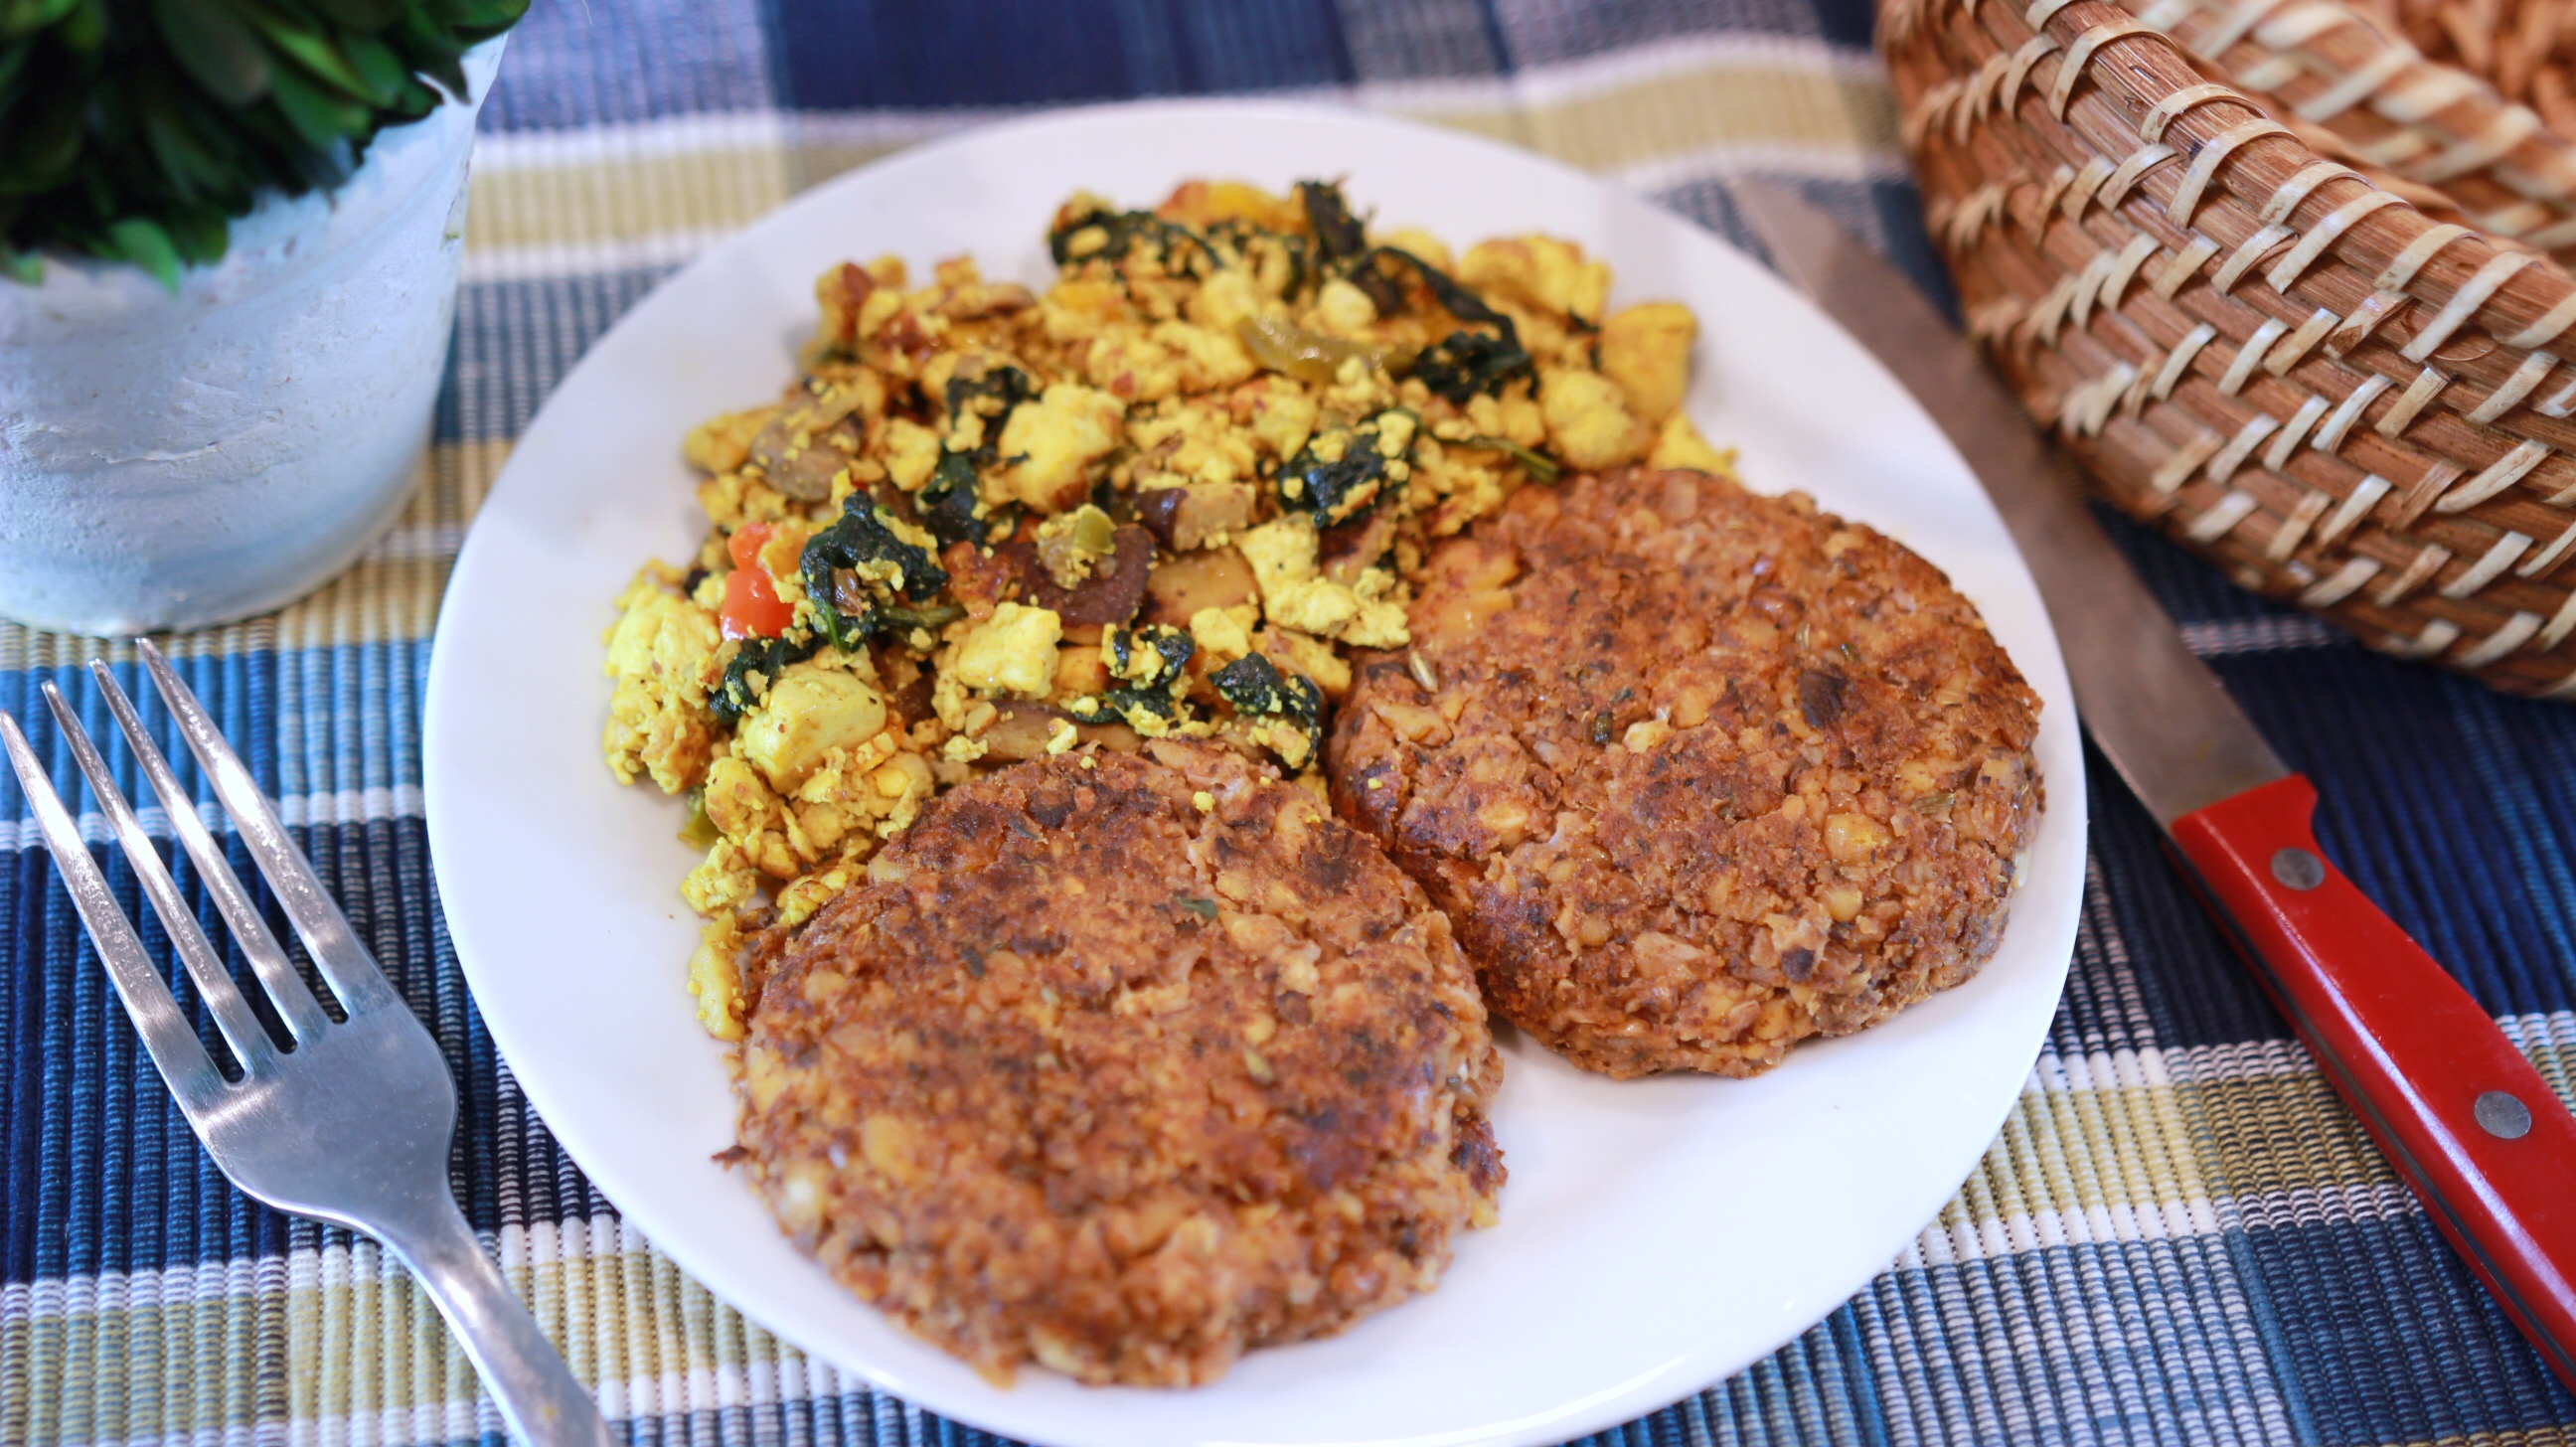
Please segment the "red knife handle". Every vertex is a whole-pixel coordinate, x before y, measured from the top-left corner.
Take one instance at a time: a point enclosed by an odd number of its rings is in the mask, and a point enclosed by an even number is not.
[[[2310,826],[2317,791],[2295,774],[2182,816],[2169,833],[2264,986],[2433,1220],[2570,1390],[2576,1390],[2576,1118],[2468,991],[2324,858]]]

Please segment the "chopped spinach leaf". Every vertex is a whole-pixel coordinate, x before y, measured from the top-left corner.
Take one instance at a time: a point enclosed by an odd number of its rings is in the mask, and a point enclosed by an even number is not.
[[[1060,267],[1099,258],[1116,267],[1140,244],[1159,247],[1169,268],[1204,276],[1214,252],[1208,240],[1187,226],[1142,210],[1115,213],[1097,209],[1067,219],[1047,233],[1050,255]],[[1105,244],[1076,258],[1070,250],[1075,237],[1095,226],[1105,234]]]
[[[1181,716],[1181,705],[1169,689],[1161,686],[1116,687],[1103,694],[1077,697],[1062,706],[1064,712],[1077,723],[1087,725],[1125,723],[1133,726],[1137,723],[1136,714],[1141,713],[1163,720],[1178,720]]]
[[[1178,679],[1195,650],[1195,640],[1187,630],[1169,625],[1151,624],[1132,629],[1121,627],[1108,632],[1113,676],[1143,686],[1165,686]]]
[[[1018,367],[1005,364],[988,370],[978,378],[953,377],[946,386],[945,395],[951,417],[971,409],[988,418],[986,449],[996,446],[999,428],[1016,406],[1038,397],[1039,389],[1030,375]],[[988,401],[992,406],[977,405]]]
[[[927,530],[944,546],[963,541],[982,547],[997,530],[992,518],[980,512],[980,470],[996,462],[1000,436],[1014,408],[1039,396],[1039,388],[1030,375],[1016,366],[1002,365],[973,378],[951,378],[944,392],[951,420],[968,410],[986,418],[982,443],[970,452],[943,451],[932,477],[915,499],[915,508]]]
[[[1453,278],[1399,248],[1378,247],[1353,262],[1350,279],[1368,293],[1383,315],[1411,311],[1415,300],[1407,286],[1407,273],[1431,301],[1467,326],[1451,333],[1417,358],[1411,374],[1454,405],[1463,405],[1476,394],[1495,394],[1511,379],[1535,375],[1532,358],[1519,340],[1515,323]]]
[[[1253,653],[1209,674],[1209,682],[1232,707],[1254,741],[1271,750],[1291,769],[1302,768],[1321,745],[1323,730],[1323,699],[1314,682],[1294,673],[1283,675],[1266,657]]]
[[[929,550],[903,540],[890,529],[870,497],[861,492],[848,499],[842,517],[807,541],[800,560],[802,579],[831,642],[846,652],[885,628],[904,624],[893,615],[899,598],[918,604],[932,600],[948,582],[948,574],[933,561]],[[836,573],[847,573],[856,583],[856,590],[845,588]],[[861,610],[852,614],[847,604],[858,602]],[[852,590],[863,595],[855,599],[844,596]]]
[[[1275,478],[1283,508],[1315,512],[1320,526],[1337,525],[1364,510],[1378,499],[1390,481],[1402,481],[1406,474],[1391,465],[1410,458],[1410,430],[1405,450],[1392,459],[1380,447],[1388,417],[1401,415],[1409,428],[1419,422],[1409,409],[1390,409],[1346,431],[1336,430],[1309,441],[1301,451],[1278,467]]]
[[[1267,657],[1251,653],[1215,671],[1208,678],[1217,691],[1238,713],[1285,716],[1311,731],[1319,724],[1321,713],[1321,694],[1313,682],[1298,674],[1283,675]]]
[[[1218,221],[1207,228],[1205,235],[1210,244],[1230,251],[1257,272],[1261,247],[1277,247],[1288,265],[1281,294],[1292,297],[1301,294],[1311,282],[1319,280],[1322,268],[1314,246],[1305,236],[1270,231],[1240,218]]]
[[[1441,270],[1398,248],[1376,247],[1357,258],[1351,265],[1350,279],[1377,303],[1383,315],[1410,311],[1414,302],[1404,287],[1404,273],[1409,271],[1433,302],[1462,322],[1487,324],[1512,332],[1511,318],[1486,304],[1476,293]]]
[[[1500,336],[1461,328],[1419,355],[1410,374],[1453,405],[1465,405],[1473,396],[1497,394],[1511,379],[1534,375],[1532,357],[1518,342],[1516,332],[1507,321]]]
[[[1386,459],[1379,455],[1369,438],[1350,433],[1351,444],[1338,459],[1328,462],[1317,460],[1312,444],[1281,466],[1277,475],[1283,507],[1313,511],[1326,526],[1346,519],[1375,499],[1386,477]]]
[[[995,530],[992,519],[978,514],[980,483],[973,457],[964,453],[943,453],[930,480],[915,498],[915,506],[925,528],[944,546],[964,541],[982,547]]]
[[[1111,673],[1119,685],[1100,695],[1079,697],[1063,707],[1065,712],[1081,725],[1123,723],[1148,736],[1160,736],[1186,714],[1179,696],[1190,680],[1185,668],[1197,645],[1186,629],[1165,625],[1145,625],[1134,628],[1112,627],[1105,636],[1110,655]]]
[[[1366,249],[1365,227],[1350,212],[1347,201],[1338,184],[1318,181],[1299,181],[1295,188],[1306,215],[1320,257],[1328,266],[1358,256]]]
[[[787,634],[767,639],[744,639],[726,667],[722,683],[709,700],[710,711],[725,725],[738,725],[743,713],[756,706],[786,666],[807,659],[819,649],[823,640],[809,630],[791,629]],[[756,687],[751,680],[754,674],[761,679]]]

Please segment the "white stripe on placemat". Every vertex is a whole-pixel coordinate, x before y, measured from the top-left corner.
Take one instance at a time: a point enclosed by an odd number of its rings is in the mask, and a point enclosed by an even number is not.
[[[2345,635],[2313,617],[2298,615],[2215,620],[2180,624],[2178,630],[2193,653],[2203,658],[2246,653],[2280,651],[2332,646],[2352,641]]]
[[[421,786],[406,782],[390,786],[287,795],[275,800],[281,820],[290,827],[318,824],[342,825],[424,817]],[[42,832],[31,815],[0,823],[0,850],[26,851],[43,847]],[[136,806],[136,816],[147,835],[162,842],[174,839],[167,812],[155,802]],[[95,809],[81,812],[76,819],[84,842],[94,847],[104,846],[112,839],[104,815]],[[219,834],[231,831],[230,820],[219,804],[199,800],[199,810],[209,830]]]

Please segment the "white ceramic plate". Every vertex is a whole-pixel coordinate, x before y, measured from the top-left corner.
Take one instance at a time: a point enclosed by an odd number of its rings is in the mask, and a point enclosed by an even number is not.
[[[1887,1265],[1972,1170],[2022,1087],[2058,997],[2077,919],[2084,847],[2084,779],[2070,693],[2039,599],[2000,522],[1943,436],[1862,349],[1759,266],[1704,231],[1549,162],[1459,134],[1335,111],[1264,104],[1173,102],[1057,114],[912,150],[819,187],[712,250],[637,306],[589,351],[522,437],[463,548],[439,624],[426,711],[426,810],[437,878],[463,966],[494,1038],[544,1121],[629,1221],[709,1288],[791,1342],[942,1415],[1052,1447],[1555,1443],[1646,1413],[1757,1360],[1817,1321]],[[710,1163],[735,1121],[718,1047],[695,1026],[682,974],[696,934],[676,887],[692,863],[675,801],[611,781],[598,749],[607,696],[600,642],[614,596],[646,557],[684,558],[703,531],[677,444],[694,420],[774,396],[813,317],[812,278],[829,263],[895,252],[915,265],[972,251],[991,275],[1044,283],[1043,225],[1075,187],[1148,206],[1186,176],[1241,177],[1272,186],[1337,174],[1384,225],[1422,224],[1455,244],[1536,229],[1576,239],[1616,268],[1616,301],[1678,297],[1704,320],[1689,410],[1759,489],[1800,489],[1907,542],[1950,573],[2047,701],[2039,748],[2049,804],[2001,950],[1975,980],[1859,1037],[1805,1046],[1760,1080],[1588,1077],[1524,1040],[1513,1044],[1494,1120],[1510,1173],[1498,1227],[1463,1237],[1445,1284],[1334,1339],[1251,1353],[1219,1384],[1196,1390],[1087,1389],[1037,1370],[1003,1390],[893,1327],[789,1246],[741,1178]]]

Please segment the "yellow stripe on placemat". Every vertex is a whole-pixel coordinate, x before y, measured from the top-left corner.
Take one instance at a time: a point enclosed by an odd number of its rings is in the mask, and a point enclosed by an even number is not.
[[[496,279],[624,264],[668,264],[726,231],[748,223],[797,190],[923,140],[1014,112],[946,111],[606,125],[563,136],[490,136],[479,142],[467,235],[469,276]],[[1722,166],[1735,154],[1840,173],[1902,174],[1893,101],[1882,78],[1817,46],[1768,42],[1714,47],[1645,65],[1595,67],[1599,74],[1538,75],[1505,82],[1310,93],[1309,99],[1359,100],[1376,108],[1526,146],[1586,169],[1657,176],[1696,157]]]
[[[2311,1219],[2373,1218],[2414,1208],[2388,1164],[2297,1042],[2284,1040],[2182,1052],[2126,1051],[2070,1059],[2047,1054],[1989,1151],[1937,1223],[1951,1259],[1994,1255],[2075,1241],[2206,1234],[2223,1228],[2218,1211],[2232,1205],[2235,1223],[2257,1229]],[[2506,1018],[2502,1023],[2554,1089],[2576,1106],[2576,1012]]]
[[[1892,97],[1881,79],[1831,68],[1783,63],[1776,57],[1748,57],[1634,79],[1615,87],[1518,105],[1500,93],[1462,103],[1419,104],[1420,97],[1398,94],[1369,108],[1522,146],[1585,169],[1650,180],[1678,161],[1742,151],[1801,169],[1904,175]],[[801,121],[793,138],[792,174],[799,189],[899,151],[930,134],[901,119],[872,114],[844,123],[828,116]]]
[[[93,1394],[35,1393],[12,1426],[31,1442],[100,1443],[242,1431],[259,1422],[290,1421],[347,1440],[371,1439],[387,1413],[410,1418],[412,1441],[456,1440],[496,1423],[477,1423],[478,1381],[417,1286],[373,1241],[208,1267],[106,1277],[0,1319],[0,1360],[21,1382],[119,1382],[118,1391]],[[842,1391],[840,1378],[725,1307],[614,1217],[502,1233],[503,1269],[582,1380],[596,1384],[609,1416],[655,1416]],[[196,1374],[210,1360],[224,1364],[219,1379]]]
[[[424,457],[418,484],[396,525],[350,569],[284,609],[240,623],[165,637],[164,646],[177,657],[227,656],[260,650],[422,640],[430,636],[446,579],[466,529],[506,458],[510,445],[499,440],[436,444]],[[78,667],[93,658],[130,662],[132,650],[121,641],[43,632],[0,619],[0,671]]]
[[[1896,117],[1892,98],[1882,80],[1822,69],[1789,69],[1751,63],[1654,76],[1611,91],[1530,108],[1524,115],[1528,142],[1540,152],[1589,170],[1618,171],[1722,145],[1768,144],[1896,154]]]
[[[466,237],[470,253],[628,241],[672,231],[719,233],[744,226],[775,208],[790,192],[784,155],[774,151],[726,151],[675,157],[624,158],[606,150],[585,164],[544,172],[510,171],[479,165],[474,172]]]

